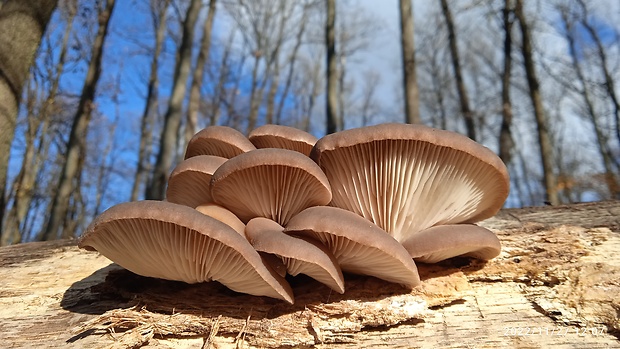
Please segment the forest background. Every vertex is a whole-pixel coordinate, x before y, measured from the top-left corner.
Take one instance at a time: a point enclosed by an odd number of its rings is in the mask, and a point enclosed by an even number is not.
[[[39,1],[7,0],[0,2],[0,205],[1,245],[78,236],[101,211],[122,201],[163,198],[166,177],[183,156],[184,147],[194,133],[209,125],[227,125],[245,133],[267,122],[298,127],[319,137],[339,130],[386,122],[418,123],[462,133],[496,151],[509,168],[512,189],[505,206],[518,207],[620,198],[620,2],[612,0],[434,0],[430,1],[392,0],[43,0]]]

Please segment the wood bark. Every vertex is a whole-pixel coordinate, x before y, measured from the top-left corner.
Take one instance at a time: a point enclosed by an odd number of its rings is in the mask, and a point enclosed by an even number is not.
[[[169,6],[171,0],[165,0],[156,2],[160,8],[152,8],[152,15],[153,25],[155,32],[155,45],[151,62],[150,72],[145,106],[141,119],[140,130],[140,139],[136,172],[131,194],[130,201],[134,201],[138,200],[142,186],[148,178],[148,159],[150,155],[150,145],[152,140],[153,126],[158,107],[158,101],[159,77],[158,73],[159,67],[159,58],[162,49],[166,31],[166,12]]]
[[[461,63],[459,54],[457,37],[453,19],[447,0],[440,0],[443,15],[446,22],[446,26],[448,31],[448,37],[450,53],[454,74],[461,114],[465,124],[468,137],[476,141],[476,131],[473,113],[470,107],[468,94],[462,72]]]
[[[336,8],[336,0],[326,0],[326,11],[327,11],[325,27],[326,61],[327,72],[326,73],[326,109],[327,125],[326,133],[330,134],[338,131],[338,126],[340,122],[338,119],[338,113],[337,108],[339,99],[338,96],[338,83],[337,60],[335,36]]]
[[[502,210],[497,216],[480,223],[498,234],[503,246],[502,255],[486,263],[459,257],[433,265],[418,264],[423,285],[411,291],[370,277],[345,275],[347,289],[344,295],[335,294],[311,279],[298,277],[290,279],[296,298],[294,306],[272,299],[235,293],[215,282],[193,285],[140,277],[119,267],[97,253],[78,250],[72,240],[22,244],[0,248],[0,339],[6,347],[67,348],[193,348],[280,348],[301,347],[338,348],[531,347],[587,348],[620,346],[620,299],[620,264],[615,256],[620,252],[620,202],[612,201],[576,205]]]
[[[414,27],[413,10],[411,0],[399,0],[400,25],[401,47],[402,70],[403,76],[403,86],[405,103],[405,123],[416,124],[421,123],[419,108],[419,93],[416,74],[416,64],[414,38]]]
[[[59,237],[69,210],[70,197],[76,188],[75,183],[80,174],[80,163],[83,159],[86,147],[86,138],[96,94],[96,88],[101,72],[101,65],[105,40],[108,30],[108,26],[115,4],[115,0],[108,0],[98,14],[98,29],[93,44],[92,53],[79,102],[72,124],[66,151],[66,156],[62,168],[57,188],[51,206],[50,214],[45,228],[36,240],[51,240]]]
[[[2,227],[5,213],[6,201],[7,174],[12,143],[16,126],[17,115],[23,87],[28,75],[28,71],[34,60],[36,52],[47,25],[57,4],[57,0],[9,0],[4,2],[0,8],[0,60],[0,129],[2,133],[0,140],[0,227]]]
[[[545,200],[552,205],[556,205],[560,203],[558,194],[557,179],[553,169],[553,147],[549,130],[549,122],[546,116],[543,105],[539,82],[536,72],[533,56],[533,47],[531,33],[524,13],[522,0],[516,0],[515,7],[515,14],[520,26],[522,39],[521,49],[523,57],[523,63],[526,75],[529,91],[529,96],[533,106],[538,136],[540,154],[543,170],[543,181],[545,189]]]
[[[514,141],[511,130],[513,114],[510,94],[512,62],[512,28],[513,22],[512,15],[513,13],[511,0],[505,0],[503,9],[504,41],[503,48],[504,60],[504,64],[501,78],[502,82],[502,90],[501,94],[502,104],[502,120],[500,128],[499,141],[499,156],[506,165],[509,165],[512,159],[512,153],[514,146]]]
[[[171,96],[168,105],[167,111],[164,117],[164,122],[159,144],[159,149],[157,158],[153,173],[145,194],[146,199],[151,199],[160,200],[164,198],[167,178],[175,159],[175,152],[177,141],[177,137],[182,116],[183,102],[187,88],[186,86],[191,67],[191,55],[196,21],[200,10],[201,4],[201,0],[191,0],[183,24],[183,30],[182,39],[178,49],[178,59],[175,66]]]

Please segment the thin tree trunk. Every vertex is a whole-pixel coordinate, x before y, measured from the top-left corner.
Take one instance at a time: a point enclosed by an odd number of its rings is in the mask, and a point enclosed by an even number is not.
[[[511,0],[505,0],[503,12],[504,38],[504,44],[503,48],[504,58],[504,65],[501,77],[502,81],[502,90],[501,94],[502,110],[502,119],[499,137],[499,155],[503,162],[507,165],[512,161],[512,153],[514,146],[514,142],[511,131],[513,114],[510,96],[512,61],[512,30],[513,20],[510,15],[513,13]]]
[[[219,119],[222,101],[225,101],[226,87],[225,85],[227,81],[230,69],[229,62],[229,58],[236,31],[231,31],[222,55],[222,59],[220,67],[218,71],[219,76],[217,86],[213,97],[211,101],[210,124],[211,126],[219,124]]]
[[[529,91],[531,101],[533,105],[538,135],[540,152],[543,170],[544,184],[546,193],[545,198],[547,203],[553,205],[559,205],[559,201],[556,175],[553,170],[553,148],[551,138],[548,129],[548,123],[543,106],[539,82],[536,73],[533,58],[533,51],[531,35],[529,29],[523,10],[522,0],[516,0],[515,9],[515,13],[520,25],[522,37],[522,52]]]
[[[280,67],[277,58],[274,62],[274,74],[272,80],[271,78],[270,86],[269,90],[267,94],[266,109],[265,119],[267,124],[274,124],[273,116],[274,118],[274,113],[275,99],[279,83]]]
[[[186,92],[186,84],[191,68],[191,56],[195,24],[200,10],[201,4],[201,0],[191,0],[183,25],[183,31],[182,40],[178,50],[178,59],[176,63],[171,97],[168,106],[160,139],[159,151],[152,178],[146,190],[146,199],[162,200],[165,196],[166,180],[175,157],[175,153],[177,136],[182,115],[183,100]]]
[[[343,130],[345,127],[345,103],[346,93],[345,89],[346,71],[346,56],[341,46],[338,62],[340,63],[337,70],[338,76],[338,109],[337,107],[338,115],[338,126],[337,130]]]
[[[209,5],[208,16],[204,23],[203,32],[200,49],[193,74],[188,107],[187,123],[185,130],[185,143],[186,145],[198,130],[198,108],[199,110],[202,83],[204,78],[205,66],[206,63],[209,58],[211,41],[211,35],[216,9],[216,0],[210,0]]]
[[[413,12],[411,0],[399,0],[400,12],[401,55],[402,61],[403,83],[405,105],[405,123],[416,124],[421,123],[419,108],[419,92],[417,82],[414,37],[414,25]]]
[[[335,44],[336,0],[326,0],[327,11],[325,32],[326,56],[327,73],[326,76],[326,85],[327,95],[326,97],[327,135],[338,131],[338,126],[339,124],[337,108],[339,98],[338,97],[338,86],[337,59]]]
[[[263,53],[259,51],[253,53],[254,59],[254,64],[252,72],[251,82],[250,103],[250,108],[248,118],[248,123],[246,131],[246,134],[249,134],[255,127],[257,119],[258,111],[262,97],[262,90],[258,86],[258,69],[260,64],[261,58]]]
[[[88,127],[91,117],[96,92],[96,88],[101,72],[101,64],[105,40],[108,30],[108,26],[116,0],[108,0],[98,16],[98,30],[93,45],[92,54],[78,106],[72,125],[65,160],[63,164],[57,189],[51,207],[50,216],[46,226],[41,235],[39,240],[49,240],[56,239],[68,212],[71,193],[76,189],[73,184],[79,173],[80,168],[79,164],[81,156],[85,154],[85,145]]]
[[[620,193],[619,186],[614,174],[612,161],[613,155],[610,151],[607,145],[607,140],[599,124],[597,116],[589,87],[579,62],[575,40],[573,32],[574,29],[569,18],[566,10],[562,10],[561,15],[565,29],[565,36],[569,45],[569,51],[573,68],[582,87],[580,93],[583,97],[589,119],[592,124],[594,130],[598,148],[601,155],[602,164],[605,171],[604,175],[607,187],[611,198],[617,198]]]
[[[23,87],[28,77],[28,71],[34,60],[36,52],[46,27],[57,4],[58,0],[6,0],[0,9],[0,51],[0,129],[2,133],[0,140],[0,227],[2,227],[3,219],[6,206],[6,198],[7,176],[10,152],[16,126],[17,115]]]
[[[470,109],[468,94],[462,73],[461,65],[457,43],[457,39],[452,16],[448,5],[447,0],[440,0],[442,9],[442,12],[445,19],[448,32],[449,47],[451,56],[452,64],[454,72],[461,113],[464,120],[468,137],[477,141],[475,124],[472,110]]]
[[[153,14],[157,18],[153,18],[154,26],[156,33],[155,46],[151,63],[151,67],[149,81],[147,89],[146,104],[141,118],[140,139],[137,166],[135,178],[132,189],[130,201],[136,201],[139,195],[141,186],[148,177],[148,159],[150,155],[150,147],[152,136],[154,120],[157,113],[158,101],[159,77],[158,78],[159,58],[163,45],[166,29],[166,12],[171,0],[164,0],[163,5],[161,4],[157,15]]]

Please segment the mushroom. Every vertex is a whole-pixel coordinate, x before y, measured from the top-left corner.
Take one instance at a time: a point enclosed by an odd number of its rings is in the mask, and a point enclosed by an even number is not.
[[[258,148],[279,148],[297,151],[309,157],[312,148],[318,139],[309,133],[293,127],[272,124],[268,124],[259,127],[251,131],[248,137],[250,141]]]
[[[195,134],[188,143],[185,155],[185,159],[198,155],[214,155],[230,159],[242,153],[257,149],[242,133],[230,127],[224,126],[210,126]]]
[[[401,242],[420,231],[438,225],[476,222],[494,215],[502,206],[508,194],[509,188],[508,172],[504,164],[492,151],[464,136],[453,132],[434,129],[420,125],[400,124],[383,124],[348,130],[328,135],[318,140],[310,155],[325,173],[332,187],[333,198],[330,205],[346,209],[364,217],[376,224]]]
[[[211,194],[214,201],[230,210],[245,223],[255,217],[263,217],[271,219],[277,222],[281,225],[285,225],[292,216],[310,206],[325,205],[331,201],[331,192],[328,180],[318,166],[309,158],[297,152],[283,149],[266,148],[251,151],[237,156],[227,161],[216,170],[211,179]]]
[[[121,266],[137,274],[144,276],[195,283],[215,280],[235,291],[261,296],[267,296],[284,300],[293,304],[292,291],[286,280],[281,277],[264,265],[260,257],[247,240],[224,223],[205,215],[190,207],[162,201],[141,201],[118,204],[107,210],[95,219],[78,242],[78,246],[90,250],[96,250]]]
[[[245,230],[248,240],[257,251],[278,256],[290,275],[295,276],[301,273],[309,276],[340,293],[344,293],[344,280],[341,269],[332,253],[319,243],[312,239],[290,236],[283,233],[284,228],[277,223],[267,218],[257,217],[249,221]]]
[[[245,238],[245,224],[233,213],[229,210],[224,207],[214,203],[207,203],[199,205],[194,209],[206,215],[216,219],[221,222],[229,226]]]
[[[420,284],[420,281],[416,265],[402,245],[376,225],[354,213],[340,208],[328,206],[314,206],[306,209],[294,216],[286,226],[284,232],[290,235],[311,238],[319,241],[331,251],[343,271],[372,276],[412,288]]]
[[[203,155],[199,155],[185,160],[179,163],[172,172],[169,178],[166,194],[167,201],[191,207],[193,208],[203,203],[212,202],[210,191],[210,181],[213,174],[218,167],[224,163],[227,159],[219,156]]]
[[[499,240],[493,232],[487,229],[471,224],[459,224],[455,225],[442,225],[429,228],[418,232],[402,243],[404,247],[417,262],[434,263],[450,258],[458,256],[472,257],[483,260],[489,260],[499,255],[501,250],[501,245]]]

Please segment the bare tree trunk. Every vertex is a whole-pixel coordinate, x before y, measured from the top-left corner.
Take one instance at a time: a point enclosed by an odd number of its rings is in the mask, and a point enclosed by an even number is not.
[[[617,198],[620,194],[620,189],[614,173],[612,160],[613,156],[607,144],[607,140],[599,124],[599,117],[595,110],[594,105],[588,83],[580,65],[574,36],[573,32],[574,28],[566,8],[560,10],[562,19],[565,29],[565,36],[568,43],[573,68],[582,87],[580,93],[583,97],[586,108],[588,118],[592,124],[594,130],[598,148],[601,155],[603,168],[605,172],[604,175],[606,184],[611,198]]]
[[[510,15],[513,13],[511,0],[505,0],[503,9],[504,41],[504,65],[501,78],[502,80],[502,90],[501,94],[502,104],[502,119],[499,138],[499,155],[503,162],[507,165],[511,162],[514,145],[511,129],[513,116],[510,95],[512,60],[512,30],[513,20]]]
[[[399,0],[400,10],[400,23],[401,45],[401,50],[403,78],[403,82],[405,105],[405,123],[416,124],[421,123],[419,108],[419,92],[417,82],[414,37],[414,27],[413,12],[411,0]]]
[[[168,106],[160,139],[159,151],[152,178],[147,188],[145,195],[147,199],[161,200],[165,197],[166,181],[171,167],[172,167],[175,155],[177,136],[182,115],[183,100],[186,92],[186,84],[191,68],[191,57],[195,23],[200,12],[201,0],[191,0],[183,25],[183,31],[182,40],[178,50],[178,59],[176,63],[171,97]]]
[[[476,131],[473,113],[470,107],[467,89],[463,78],[457,43],[457,39],[452,16],[448,5],[447,0],[440,0],[442,9],[442,12],[445,19],[448,32],[449,46],[455,78],[461,113],[464,120],[468,137],[476,141]]]
[[[75,188],[73,183],[78,176],[80,168],[79,164],[81,156],[85,153],[85,143],[95,97],[97,83],[99,79],[105,39],[108,31],[108,26],[116,0],[107,0],[105,7],[98,13],[98,30],[93,45],[92,54],[79,103],[72,125],[65,160],[63,164],[59,182],[51,207],[50,216],[45,228],[40,236],[39,240],[49,240],[56,239],[69,210],[69,201],[72,192]]]
[[[218,74],[219,74],[217,86],[211,102],[210,123],[211,126],[219,124],[219,118],[221,107],[220,107],[223,102],[225,103],[226,87],[225,85],[227,81],[230,69],[230,64],[229,59],[235,35],[234,29],[230,34],[223,52],[221,64],[218,70]]]
[[[166,29],[166,12],[171,0],[158,1],[159,7],[155,13],[156,9],[152,9],[153,22],[156,33],[155,46],[151,63],[150,73],[145,106],[141,120],[139,149],[136,173],[131,194],[130,201],[137,201],[140,191],[141,185],[145,182],[148,177],[148,168],[147,164],[150,153],[150,146],[152,138],[154,119],[157,114],[159,79],[158,75],[159,63],[159,58],[163,45]]]
[[[0,129],[2,133],[0,140],[0,228],[2,226],[6,205],[6,194],[8,165],[16,124],[17,115],[23,87],[28,75],[28,71],[34,60],[36,52],[46,27],[57,4],[58,0],[8,0],[3,2],[0,12],[0,50]]]
[[[326,100],[327,129],[326,132],[330,134],[338,131],[338,126],[339,124],[337,108],[339,98],[338,97],[338,86],[337,59],[335,44],[336,0],[326,0],[327,10],[325,33],[326,55],[327,72],[326,77],[326,88],[327,92]]]
[[[516,0],[515,9],[515,14],[519,22],[522,36],[522,52],[530,97],[533,105],[539,141],[540,154],[543,168],[543,173],[546,196],[546,201],[552,205],[559,205],[559,201],[556,175],[553,170],[553,148],[550,135],[548,129],[548,121],[543,106],[539,83],[536,73],[533,58],[533,51],[531,35],[529,29],[523,10],[522,0]]]
[[[204,77],[205,65],[209,57],[211,41],[211,35],[216,9],[216,0],[210,0],[209,5],[208,16],[204,23],[203,32],[200,49],[193,74],[188,107],[187,123],[185,129],[185,144],[189,143],[189,141],[198,130],[198,111],[200,103],[201,88]]]
[[[279,83],[280,71],[280,65],[277,57],[274,63],[274,73],[270,83],[270,87],[267,94],[266,109],[265,119],[267,124],[274,124],[274,115],[275,99]]]

